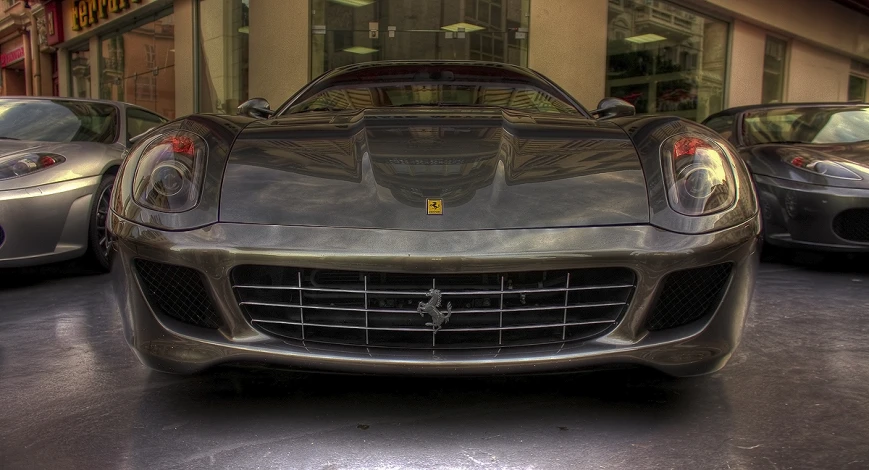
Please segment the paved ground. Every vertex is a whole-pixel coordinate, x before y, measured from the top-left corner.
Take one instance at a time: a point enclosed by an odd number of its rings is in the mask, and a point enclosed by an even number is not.
[[[293,374],[282,371],[222,368],[193,377],[178,377],[148,372],[134,359],[121,337],[107,276],[88,275],[72,264],[34,270],[0,271],[0,467],[15,468],[563,468],[868,468],[869,460],[869,262],[853,259],[840,266],[828,262],[818,265],[771,262],[763,263],[745,340],[727,368],[709,377],[679,380],[640,370],[538,378],[501,378],[464,380],[380,378]]]

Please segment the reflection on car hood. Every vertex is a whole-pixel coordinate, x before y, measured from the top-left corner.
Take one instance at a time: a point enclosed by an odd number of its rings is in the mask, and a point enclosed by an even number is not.
[[[636,150],[623,130],[615,125],[572,115],[533,115],[501,110],[404,109],[398,110],[373,110],[335,114],[319,113],[303,114],[254,123],[240,134],[230,154],[222,189],[220,221],[266,224],[426,230],[463,230],[558,227],[648,223],[649,211],[645,181]],[[427,199],[442,200],[443,215],[427,215]]]

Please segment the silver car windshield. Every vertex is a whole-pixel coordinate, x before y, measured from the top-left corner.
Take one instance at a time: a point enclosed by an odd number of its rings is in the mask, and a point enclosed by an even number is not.
[[[748,112],[744,117],[742,129],[745,143],[751,145],[770,143],[814,143],[819,144],[860,142],[869,140],[869,107],[806,107],[804,108],[782,108]]]
[[[112,143],[117,139],[118,125],[118,111],[113,105],[80,101],[50,100],[0,99],[0,139],[51,142],[85,142]]]

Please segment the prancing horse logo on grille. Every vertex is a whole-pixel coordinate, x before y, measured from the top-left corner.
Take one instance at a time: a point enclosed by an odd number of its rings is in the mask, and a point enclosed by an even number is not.
[[[431,316],[432,322],[426,323],[426,326],[431,326],[436,333],[442,325],[448,322],[451,315],[451,303],[448,302],[446,308],[446,314],[439,310],[441,303],[441,291],[433,288],[427,292],[426,296],[431,298],[428,302],[419,302],[417,310],[420,315],[424,317],[426,313]]]

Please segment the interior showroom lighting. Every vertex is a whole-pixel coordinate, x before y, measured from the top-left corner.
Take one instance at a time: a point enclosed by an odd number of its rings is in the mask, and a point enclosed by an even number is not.
[[[630,42],[639,44],[655,42],[660,41],[668,39],[659,35],[649,33],[651,34],[645,34],[626,38],[625,40]]]
[[[441,27],[441,29],[448,31],[455,32],[459,32],[460,29],[462,29],[466,32],[474,32],[486,29],[481,26],[468,23],[461,22]]]
[[[378,49],[374,49],[366,47],[360,46],[355,46],[350,48],[342,49],[346,52],[348,52],[361,55],[370,54],[378,51]]]
[[[354,7],[360,7],[368,5],[374,2],[376,0],[330,0],[334,3]]]

